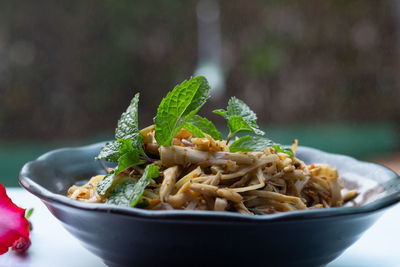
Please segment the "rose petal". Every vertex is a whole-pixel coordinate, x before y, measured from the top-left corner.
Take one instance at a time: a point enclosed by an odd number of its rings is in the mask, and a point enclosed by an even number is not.
[[[32,242],[28,239],[23,238],[25,237],[20,237],[19,239],[15,241],[12,247],[13,250],[19,253],[23,253],[24,252],[30,247],[31,243]]]
[[[15,205],[7,195],[4,186],[0,183],[0,255],[5,253],[8,251],[9,247],[13,246],[15,242],[21,238],[26,241],[29,241],[29,224],[25,216],[25,210]]]

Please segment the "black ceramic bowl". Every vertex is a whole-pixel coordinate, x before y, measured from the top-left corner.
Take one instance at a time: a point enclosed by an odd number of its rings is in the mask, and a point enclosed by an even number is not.
[[[356,241],[379,217],[386,208],[400,201],[400,177],[390,170],[377,164],[362,162],[346,156],[331,154],[310,148],[302,147],[298,149],[297,156],[308,163],[328,163],[337,168],[349,187],[357,187],[363,193],[355,200],[360,206],[312,210],[257,216],[250,216],[227,212],[199,211],[152,211],[133,208],[126,208],[103,204],[95,204],[83,203],[66,197],[65,193],[71,185],[94,174],[104,172],[97,161],[92,160],[103,144],[96,144],[84,147],[59,149],[45,154],[34,161],[26,164],[20,172],[19,181],[24,188],[41,199],[68,231],[79,239],[86,248],[103,259],[106,264],[114,266],[121,265],[151,266],[176,264],[199,265],[225,265],[306,266],[317,266],[324,265],[336,258],[348,247]]]

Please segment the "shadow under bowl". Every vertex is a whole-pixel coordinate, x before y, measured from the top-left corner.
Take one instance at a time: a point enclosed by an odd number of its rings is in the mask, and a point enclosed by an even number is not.
[[[173,210],[169,211],[156,211],[80,202],[65,196],[67,189],[78,181],[86,180],[95,174],[104,173],[99,163],[93,160],[104,143],[99,143],[93,145],[75,148],[65,148],[49,152],[35,160],[24,165],[19,175],[19,181],[24,188],[41,199],[52,213],[70,233],[79,239],[86,248],[104,260],[110,266],[147,265],[153,266],[179,264],[196,265],[243,265],[260,264],[274,266],[316,266],[325,265],[337,257],[360,237],[379,217],[386,208],[400,201],[400,177],[390,170],[380,165],[360,161],[346,156],[333,154],[306,147],[298,147],[297,157],[308,163],[327,163],[336,168],[348,187],[358,189],[361,193],[353,203],[356,206],[290,212],[268,215],[252,216],[229,212]]]

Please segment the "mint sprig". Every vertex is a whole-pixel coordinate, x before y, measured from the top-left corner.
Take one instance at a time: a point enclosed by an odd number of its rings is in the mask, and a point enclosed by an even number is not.
[[[138,121],[138,111],[139,93],[137,93],[132,100],[126,111],[121,115],[115,133],[115,138],[118,140],[106,143],[95,160],[102,159],[112,162],[119,162],[118,166],[115,171],[115,175],[134,165],[145,163],[141,158],[146,156],[143,150],[143,139],[139,132]]]
[[[132,99],[130,104],[127,109],[124,113],[122,113],[121,117],[118,122],[115,134],[116,139],[132,139],[134,140],[139,135],[138,118],[138,108],[139,98],[140,94],[138,92]]]
[[[184,123],[188,122],[204,104],[209,97],[209,93],[210,87],[205,77],[201,76],[198,76],[185,81],[178,85],[170,92],[167,95],[161,102],[158,108],[156,117],[154,118],[155,128],[155,138],[159,146],[170,146],[173,137],[184,125]]]
[[[119,139],[120,146],[119,150],[120,156],[118,160],[118,166],[115,171],[116,175],[130,167],[134,165],[137,165],[145,163],[145,161],[141,159],[147,157],[143,150],[143,139],[141,135],[138,135],[135,140],[129,139]]]
[[[195,115],[191,118],[190,118],[188,122],[202,131],[202,132],[207,134],[211,136],[213,139],[218,140],[222,140],[222,136],[213,123],[206,118],[196,115]],[[189,129],[186,130],[190,131]]]
[[[109,195],[106,200],[106,203],[121,206],[129,207],[130,205],[130,197],[132,194],[135,183],[131,181],[126,181],[115,187]]]
[[[106,196],[113,184],[115,180],[115,175],[113,170],[112,172],[106,175],[97,185],[96,189],[98,194],[102,196]]]
[[[257,136],[252,136],[246,135],[237,140],[230,144],[229,148],[230,152],[234,153],[235,152],[246,152],[259,151],[263,151],[265,147],[270,147],[276,144],[271,140],[263,137]]]
[[[262,137],[258,136],[252,136],[246,135],[248,136],[244,136],[237,140],[232,143],[229,147],[230,152],[234,153],[235,152],[242,152],[263,151],[267,147],[271,147],[275,149],[276,152],[280,152],[285,153],[292,157],[294,156],[293,152],[290,148],[286,147],[283,146],[267,138]]]
[[[118,141],[110,141],[112,142],[107,142],[102,148],[99,154],[95,159],[97,160],[102,159],[104,159],[110,162],[118,162],[120,155],[119,149],[121,145]]]
[[[286,146],[283,146],[279,144],[278,144],[271,146],[276,150],[274,151],[279,152],[287,154],[291,157],[294,157],[294,153],[293,153],[292,149]]]
[[[159,175],[159,167],[153,164],[148,164],[150,165],[147,165],[142,176],[135,185],[132,191],[131,204],[133,208],[140,200],[143,194],[145,189],[150,182],[150,179],[157,178]]]
[[[204,138],[205,136],[202,130],[197,127],[194,125],[188,122],[186,122],[182,124],[182,128],[183,128],[190,132],[195,136],[197,137]]]
[[[227,139],[227,144],[231,138],[236,134],[246,132],[250,132],[254,133],[258,135],[263,135],[265,134],[259,127],[256,122],[257,121],[257,117],[255,113],[241,100],[233,96],[228,103],[227,110],[219,109],[212,111],[216,114],[223,116],[227,121],[229,132]]]
[[[115,132],[115,136],[116,140],[106,143],[101,150],[99,154],[95,159],[97,160],[102,159],[112,162],[118,162],[118,166],[114,171],[103,178],[103,180],[98,183],[98,193],[103,196],[107,194],[110,189],[114,184],[117,175],[133,165],[143,164],[145,162],[141,159],[147,157],[143,149],[143,139],[139,132],[138,121],[138,112],[139,92],[132,99],[130,104],[119,120]]]
[[[159,177],[159,167],[153,164],[150,164],[146,166],[143,174],[140,179],[136,182],[131,181],[127,181],[116,187],[114,189],[107,199],[107,203],[122,206],[128,206],[135,207],[139,203],[141,199],[145,189],[150,182],[150,179]]]

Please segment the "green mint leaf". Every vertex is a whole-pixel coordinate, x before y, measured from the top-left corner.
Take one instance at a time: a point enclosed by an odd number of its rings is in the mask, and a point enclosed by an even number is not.
[[[230,130],[227,140],[229,141],[232,136],[240,132],[252,132],[258,135],[263,135],[265,134],[259,127],[256,122],[257,121],[257,117],[255,113],[241,100],[233,96],[229,101],[226,111],[222,109],[214,110],[213,112],[224,117],[224,118],[228,120],[228,126]]]
[[[118,166],[114,174],[117,175],[131,166],[143,163],[141,157],[146,156],[143,150],[143,139],[139,132],[138,123],[138,114],[139,92],[132,99],[130,104],[119,120],[115,133],[116,141],[106,143],[100,152],[96,159],[105,159],[112,162],[118,162]]]
[[[210,88],[206,79],[202,76],[192,78],[178,85],[170,92],[167,95],[161,102],[158,108],[156,117],[154,118],[155,128],[155,137],[159,146],[170,146],[173,136],[182,128],[183,124],[191,118],[204,104],[209,97],[209,92]]]
[[[294,157],[294,155],[293,151],[289,148],[285,146],[280,147],[282,146],[278,144],[272,146],[276,151],[277,152],[285,153],[286,154],[290,156],[290,157]]]
[[[265,147],[270,147],[274,145],[276,144],[272,141],[272,140],[258,136],[250,136],[246,135],[248,136],[244,136],[237,140],[232,143],[229,147],[230,152],[234,153],[235,152],[243,152],[260,151],[264,151]]]
[[[139,132],[138,123],[138,106],[139,98],[140,94],[138,92],[131,101],[131,102],[126,111],[122,114],[117,126],[115,133],[116,140],[117,139],[129,139],[127,138],[133,139],[137,136]]]
[[[126,181],[115,187],[108,197],[107,198],[106,203],[108,204],[112,204],[120,206],[124,206],[129,207],[130,205],[130,197],[132,194],[135,183],[131,181]]]
[[[200,129],[203,133],[205,133],[209,135],[216,140],[222,140],[222,137],[220,133],[212,122],[207,119],[197,115],[196,115],[191,118],[190,118],[188,122]],[[191,130],[186,129],[189,131]]]
[[[136,135],[138,136],[134,136],[134,139],[118,139],[119,145],[120,143],[119,152],[121,155],[122,156],[123,154],[131,152],[135,150],[138,154],[140,156],[145,156],[145,154],[143,150],[143,137],[139,134]]]
[[[108,195],[107,194],[109,190],[112,186],[114,182],[115,178],[115,176],[114,172],[112,172],[108,174],[97,184],[97,193],[102,196]]]
[[[97,160],[102,159],[104,159],[110,162],[118,162],[118,160],[120,156],[119,152],[120,144],[118,141],[113,141],[111,142],[107,142],[102,148],[99,154],[95,159]]]
[[[139,135],[138,122],[138,112],[139,92],[132,98],[131,102],[126,111],[122,114],[120,119],[119,119],[115,134],[116,139],[129,139],[136,140]],[[118,162],[119,158],[122,156],[120,151],[121,147],[121,143],[117,141],[113,141],[105,144],[105,145],[101,150],[99,154],[95,159],[98,160],[103,158],[111,162]]]
[[[246,121],[256,134],[260,135],[264,135],[263,131],[259,130],[259,127],[256,122],[257,121],[257,117],[255,113],[251,110],[247,104],[246,104],[241,100],[235,97],[232,97],[229,101],[228,103],[227,112],[228,117],[234,116],[238,116],[242,117],[244,121]]]
[[[228,120],[228,125],[230,132],[230,136],[232,136],[238,133],[245,132],[253,132],[253,129],[242,117],[238,116],[230,116]]]
[[[189,119],[196,114],[199,110],[206,102],[210,96],[209,91],[210,91],[210,87],[206,78],[202,76],[197,76],[199,77],[192,78],[188,81],[194,79],[197,84],[198,84],[198,88],[190,104],[186,109],[183,115],[188,117],[186,118]]]
[[[227,119],[227,112],[223,109],[216,109],[218,110],[213,110],[213,113],[220,115],[226,119]]]
[[[138,135],[138,137],[137,135],[134,142],[132,139],[119,139],[118,141],[120,144],[120,148],[119,152],[120,156],[118,160],[118,166],[116,170],[115,169],[115,174],[117,175],[121,172],[134,165],[136,165],[144,163],[144,162],[140,157],[144,155],[145,155],[143,149],[143,140],[142,136]]]
[[[276,152],[280,152],[285,153],[292,157],[294,156],[293,151],[289,148],[285,146],[283,146],[267,138],[262,137],[258,136],[244,136],[239,139],[233,142],[229,147],[230,152],[234,153],[235,152],[243,152],[260,151],[264,151],[265,147],[272,147],[274,148]]]
[[[128,168],[134,165],[136,165],[140,163],[142,163],[140,159],[139,154],[137,150],[133,150],[131,151],[126,153],[122,155],[119,159],[119,161],[117,169],[115,170],[116,174],[118,174],[122,172]]]
[[[135,206],[140,200],[143,194],[144,190],[149,183],[151,178],[157,178],[159,175],[159,167],[153,164],[149,164],[146,168],[141,178],[136,182],[130,181],[126,181],[115,187],[112,192],[107,198],[106,203],[122,206],[126,206],[127,207],[131,206]]]
[[[138,203],[141,198],[143,194],[145,189],[150,182],[150,179],[159,177],[159,167],[153,164],[148,164],[150,165],[147,165],[142,176],[135,185],[132,191],[131,204],[132,208],[133,207]]]
[[[255,113],[241,100],[235,97],[233,97],[229,100],[228,104],[227,111],[228,116],[240,116],[246,121],[250,124],[256,124],[257,117]]]
[[[186,122],[182,124],[182,127],[193,134],[194,135],[201,138],[205,137],[205,134],[204,136],[203,131],[194,125],[190,123]]]

